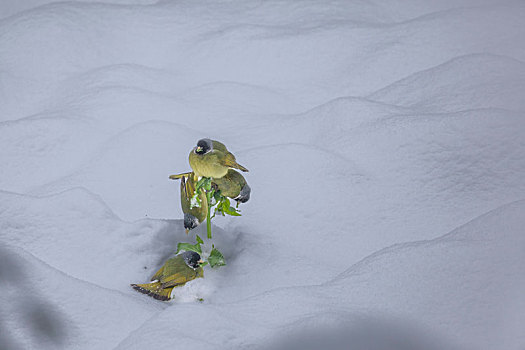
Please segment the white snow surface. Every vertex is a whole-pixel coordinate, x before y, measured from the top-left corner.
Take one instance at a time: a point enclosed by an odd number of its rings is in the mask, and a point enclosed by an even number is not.
[[[143,349],[148,348],[213,349],[520,350],[525,349],[525,10],[523,1],[479,0],[388,0],[267,0],[167,1],[129,0],[95,1],[9,0],[0,2],[0,310],[0,349]],[[179,200],[179,183],[168,180],[168,175],[189,170],[188,154],[198,139],[206,137],[222,141],[251,172],[244,174],[253,191],[250,201],[240,206],[242,217],[213,219],[214,244],[224,253],[228,265],[219,269],[205,268],[205,277],[175,290],[173,302],[160,302],[132,290],[129,283],[145,283],[182,242],[193,242],[195,234],[205,237],[205,224],[185,236]]]

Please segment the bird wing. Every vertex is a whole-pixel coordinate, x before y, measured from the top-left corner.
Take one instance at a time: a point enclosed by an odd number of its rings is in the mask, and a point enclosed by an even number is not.
[[[195,173],[191,172],[193,173],[189,173],[186,181],[186,176],[183,176],[180,178],[181,180],[180,188],[181,192],[181,196],[189,200],[190,199],[194,196],[195,190],[195,184],[193,174]]]
[[[164,266],[163,266],[151,277],[151,281],[158,280],[160,280],[164,270]]]
[[[182,285],[191,280],[195,278],[189,275],[183,272],[180,272],[166,277],[162,279],[162,288],[174,287],[177,286]]]
[[[186,182],[186,191],[188,195],[189,193],[189,198],[193,197],[195,190],[195,183],[194,174],[192,171],[188,177],[187,181]]]
[[[180,186],[181,196],[188,198],[187,189],[186,179],[184,176],[180,178],[181,180]]]
[[[229,153],[224,154],[226,155],[222,158],[221,163],[222,165],[230,168],[234,168],[239,169],[245,172],[246,172],[249,170],[244,167],[236,162],[236,160],[235,156],[231,153],[227,152]]]

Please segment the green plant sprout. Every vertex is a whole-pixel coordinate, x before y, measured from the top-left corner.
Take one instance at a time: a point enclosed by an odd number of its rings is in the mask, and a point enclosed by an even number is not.
[[[224,216],[226,215],[235,216],[241,216],[240,211],[230,205],[230,200],[226,197],[221,194],[219,190],[215,188],[212,184],[212,179],[207,177],[203,177],[196,183],[194,197],[198,197],[202,190],[204,190],[206,197],[208,206],[207,215],[207,238],[212,240],[211,223],[211,219],[218,213]],[[213,217],[211,214],[212,206],[214,209]],[[212,198],[214,199],[214,203],[212,205]]]
[[[241,216],[240,212],[237,208],[232,207],[229,199],[221,194],[219,189],[214,186],[211,178],[203,177],[196,184],[194,194],[192,198],[192,206],[200,206],[199,199],[199,195],[203,190],[205,192],[207,203],[207,215],[206,219],[207,227],[207,239],[212,239],[211,224],[211,220],[218,214],[223,216],[227,215],[234,216]],[[212,244],[212,249],[208,258],[204,265],[209,263],[212,268],[226,265],[224,257],[220,251]],[[196,234],[196,244],[184,243],[179,243],[177,247],[177,253],[182,250],[190,250],[202,254],[201,244],[205,242]],[[213,207],[213,216],[211,213]]]

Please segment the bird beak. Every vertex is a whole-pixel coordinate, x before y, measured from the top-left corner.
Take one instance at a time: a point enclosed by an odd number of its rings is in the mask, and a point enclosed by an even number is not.
[[[198,152],[202,151],[202,147],[198,146],[196,148],[196,152]]]
[[[203,264],[204,262],[203,258],[202,260],[201,258],[198,262],[199,264]]]
[[[185,232],[188,236],[189,232],[189,229],[186,228],[185,231]]]

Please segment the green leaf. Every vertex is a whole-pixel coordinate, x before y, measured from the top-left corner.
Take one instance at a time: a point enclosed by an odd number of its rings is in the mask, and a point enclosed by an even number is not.
[[[204,242],[201,238],[200,236],[196,235],[196,239],[197,243],[201,244],[205,243]]]
[[[225,260],[221,252],[215,248],[213,248],[209,255],[208,260],[209,263],[212,268],[221,266],[225,266],[226,264]]]
[[[233,216],[241,216],[241,215],[238,210],[237,210],[234,208],[230,206],[227,211],[224,212],[227,214]]]
[[[203,187],[204,187],[205,182],[209,179],[205,177],[203,177],[196,183],[195,188],[197,190]]]
[[[231,206],[231,202],[230,199],[221,195],[216,195],[216,198],[219,198],[219,200],[216,207],[215,206],[214,215],[218,213],[222,215],[223,216],[227,215],[236,216],[241,216],[240,211],[235,208]]]
[[[221,200],[218,205],[218,212],[222,215],[224,216],[228,210],[229,206],[229,199],[225,197],[221,196]]]
[[[203,189],[207,192],[209,192],[211,188],[211,179],[206,177],[201,177],[201,179],[196,183],[195,188],[195,193],[198,194],[202,193],[202,189]]]
[[[177,244],[177,250],[176,254],[183,250],[186,251],[192,251],[202,254],[201,245],[200,247],[201,243],[192,244],[188,243],[182,243],[182,242]]]
[[[205,178],[206,180],[203,185],[205,189],[209,192],[212,188],[211,182],[211,178]]]

